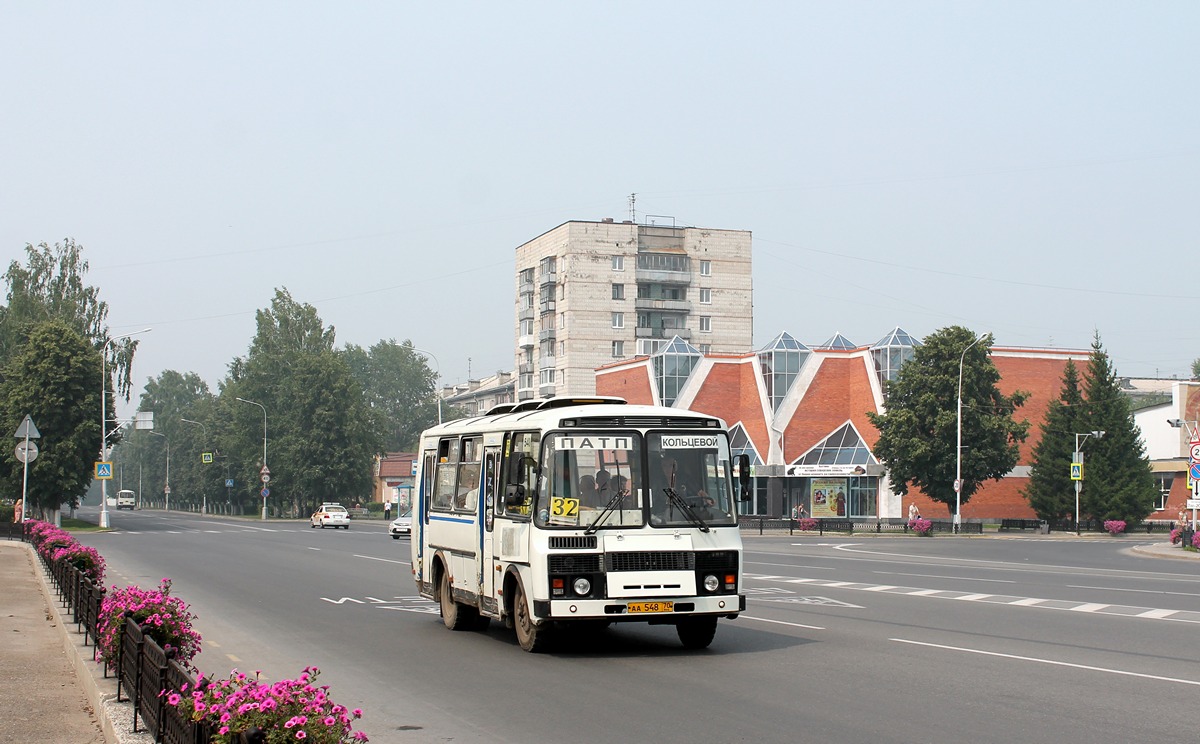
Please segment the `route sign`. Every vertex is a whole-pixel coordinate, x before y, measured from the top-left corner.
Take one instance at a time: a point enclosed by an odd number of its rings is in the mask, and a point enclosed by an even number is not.
[[[1083,480],[1083,463],[1072,463],[1070,466],[1070,477],[1072,481],[1079,481]]]
[[[95,479],[106,480],[112,479],[113,475],[112,470],[112,462],[108,461],[104,461],[102,462],[95,462]]]

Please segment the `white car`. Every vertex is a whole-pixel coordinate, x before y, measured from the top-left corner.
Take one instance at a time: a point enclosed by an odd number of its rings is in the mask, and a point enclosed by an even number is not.
[[[411,511],[406,511],[391,522],[389,526],[389,533],[393,539],[399,539],[401,535],[411,535],[412,522]]]
[[[350,517],[346,508],[338,504],[324,504],[310,517],[310,527],[315,528],[319,525],[323,530],[326,526],[341,527],[348,530],[350,525]]]

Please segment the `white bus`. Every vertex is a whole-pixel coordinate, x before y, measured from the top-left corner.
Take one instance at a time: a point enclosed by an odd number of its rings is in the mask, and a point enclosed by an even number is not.
[[[497,406],[485,415],[442,424],[422,433],[413,509],[412,568],[419,595],[438,602],[445,625],[454,630],[483,629],[493,617],[514,628],[523,650],[545,651],[550,633],[625,622],[675,625],[682,645],[697,650],[711,644],[719,618],[736,618],[744,609],[742,547],[734,499],[748,497],[749,461],[744,455],[731,459],[726,427],[719,418],[678,409],[627,404],[622,398],[551,398]]]
[[[134,510],[136,505],[135,493],[131,490],[126,489],[118,491],[116,499],[116,508]]]

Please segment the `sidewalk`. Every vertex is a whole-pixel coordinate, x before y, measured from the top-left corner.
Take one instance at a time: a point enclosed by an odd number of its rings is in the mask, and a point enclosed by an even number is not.
[[[116,684],[114,677],[104,678],[102,665],[92,662],[92,646],[83,646],[83,635],[75,632],[75,626],[64,612],[39,559],[27,543],[0,539],[0,683],[0,743],[54,742],[58,744],[137,744],[153,742],[152,737],[132,733],[132,705],[115,702]]]

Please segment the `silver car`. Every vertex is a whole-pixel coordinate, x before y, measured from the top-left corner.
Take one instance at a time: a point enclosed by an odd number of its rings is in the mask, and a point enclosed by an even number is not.
[[[388,531],[393,539],[400,539],[401,535],[411,535],[412,522],[411,513],[411,509],[401,514],[390,523]]]

